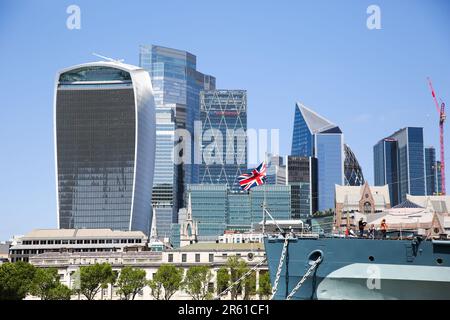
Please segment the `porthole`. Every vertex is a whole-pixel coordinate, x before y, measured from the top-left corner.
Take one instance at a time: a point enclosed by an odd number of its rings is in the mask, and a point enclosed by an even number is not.
[[[438,265],[442,265],[443,263],[443,259],[442,258],[438,258],[437,257],[436,262]]]
[[[373,262],[374,261],[374,257],[373,256],[369,256],[368,260],[369,258],[369,261]]]

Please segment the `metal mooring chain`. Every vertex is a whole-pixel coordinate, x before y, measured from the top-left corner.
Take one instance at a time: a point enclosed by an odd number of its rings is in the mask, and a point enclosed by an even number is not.
[[[287,249],[287,247],[289,239],[287,235],[285,236],[285,240],[280,258],[280,259],[273,288],[272,289],[272,294],[270,298],[271,301],[275,295],[277,291],[279,281],[281,274],[282,267],[285,257]]]
[[[290,300],[294,294],[298,291],[303,284],[310,275],[320,262],[323,259],[320,257],[318,257],[311,266],[303,277],[297,284],[291,292],[287,297],[286,300]]]

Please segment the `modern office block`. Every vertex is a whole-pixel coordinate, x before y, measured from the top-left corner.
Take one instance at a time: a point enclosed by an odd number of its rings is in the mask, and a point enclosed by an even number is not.
[[[394,206],[406,200],[406,195],[425,195],[426,192],[425,187],[425,159],[423,141],[423,128],[413,127],[407,127],[397,131],[387,138],[380,140],[374,147],[374,163],[375,185],[379,186],[388,184],[389,186],[391,201]]]
[[[58,226],[65,229],[78,228],[110,228],[114,230],[139,230],[149,234],[151,222],[151,192],[153,180],[155,144],[155,109],[150,78],[146,71],[137,67],[117,62],[109,61],[82,64],[61,70],[57,74],[55,89],[54,114]]]
[[[292,212],[291,217],[293,219],[304,219],[309,217],[318,210],[318,163],[317,158],[311,157],[287,156],[286,167],[287,184],[291,186],[291,208]]]
[[[192,210],[192,217],[198,224],[198,239],[201,241],[214,241],[227,230],[243,231],[247,231],[251,229],[253,225],[262,221],[263,217],[262,205],[265,197],[267,205],[269,211],[275,219],[290,219],[291,205],[291,187],[280,185],[265,185],[256,187],[248,192],[231,190],[225,185],[201,184],[188,186],[188,190],[191,196]]]
[[[215,78],[201,73],[196,70],[196,56],[189,52],[155,45],[147,46],[142,45],[140,49],[140,66],[149,72],[153,86],[156,108],[156,150],[155,163],[156,169],[153,187],[153,204],[156,209],[157,221],[164,221],[165,226],[159,226],[165,230],[170,230],[170,221],[176,223],[178,218],[178,209],[184,207],[185,191],[187,184],[198,182],[199,172],[198,164],[194,164],[194,121],[200,121],[200,104],[199,96],[201,90],[215,90]],[[183,137],[177,134],[177,129],[186,129],[190,135],[190,141],[183,141]],[[173,161],[182,156],[187,157],[189,161],[178,164]],[[174,149],[176,145],[182,146],[181,151]],[[162,234],[159,229],[158,234]],[[171,206],[172,210],[168,210]]]
[[[226,184],[232,189],[239,190],[240,186],[237,177],[247,170],[247,144],[246,140],[247,122],[247,95],[245,90],[214,90],[210,91],[202,91],[200,95],[200,107],[203,138],[210,137],[211,141],[203,141],[204,146],[209,145],[211,152],[204,152],[205,155],[211,154],[211,157],[203,157],[203,161],[200,167],[200,176],[199,183],[206,184]],[[218,155],[217,150],[222,153]]]
[[[313,157],[317,158],[318,164],[318,210],[322,211],[334,208],[334,191],[335,185],[343,185],[354,181],[351,176],[346,178],[344,168],[345,158],[343,133],[339,127],[323,117],[301,104],[296,103],[291,154],[291,156]],[[352,157],[355,154],[351,153]]]

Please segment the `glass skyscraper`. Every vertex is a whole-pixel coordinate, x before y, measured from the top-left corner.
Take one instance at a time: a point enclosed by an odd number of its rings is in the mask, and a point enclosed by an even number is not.
[[[435,148],[433,147],[426,147],[424,151],[425,153],[425,170],[426,178],[425,176],[426,188],[426,195],[435,195],[437,191],[436,188],[436,173],[435,175],[436,167],[436,155]]]
[[[286,163],[286,171],[287,183],[291,188],[291,208],[292,212],[291,217],[293,219],[305,219],[309,217],[318,210],[318,163],[317,158],[311,157],[289,156],[288,155]]]
[[[57,190],[58,228],[109,228],[117,230],[139,230],[149,234],[151,222],[151,194],[154,166],[155,136],[155,109],[150,78],[146,71],[137,67],[117,62],[107,62],[84,63],[58,72],[55,87],[54,116]]]
[[[396,205],[406,200],[406,195],[425,195],[426,191],[425,186],[426,185],[425,178],[426,173],[425,168],[425,160],[423,138],[423,128],[413,127],[406,127],[396,132],[387,138],[380,141],[374,147],[374,163],[375,185],[380,185],[389,184],[392,205]]]
[[[215,78],[201,73],[196,70],[196,56],[188,52],[154,45],[148,46],[142,45],[140,49],[140,66],[149,72],[153,87],[156,107],[156,140],[155,177],[153,187],[153,202],[156,211],[158,236],[170,236],[170,222],[177,222],[178,216],[178,209],[184,207],[184,198],[185,188],[187,184],[198,182],[199,170],[198,165],[193,164],[194,151],[194,122],[200,120],[200,107],[199,96],[201,90],[215,90]],[[185,129],[191,134],[191,141],[183,141],[183,137],[176,134],[176,129]],[[187,156],[190,163],[184,163],[177,166],[174,162],[174,156],[183,156]],[[186,146],[176,154],[174,148],[178,144]]]
[[[397,141],[391,138],[385,138],[378,142],[374,147],[374,180],[375,186],[389,185],[389,190],[392,207],[399,203],[398,176],[397,151]]]
[[[206,136],[211,136],[211,141],[203,141],[204,145],[210,144],[223,154],[219,154],[212,152],[210,158],[204,159],[200,167],[200,183],[209,184],[226,184],[230,188],[236,190],[240,188],[237,177],[247,170],[247,153],[246,142],[247,120],[247,96],[245,90],[213,90],[211,91],[202,91],[200,95],[200,105],[202,128],[202,133]]]
[[[295,156],[312,157],[317,158],[318,164],[318,210],[322,211],[334,208],[334,192],[335,184],[341,185],[345,185],[344,161],[345,159],[343,134],[339,127],[329,121],[301,104],[297,102],[295,110],[294,126],[292,144],[291,155]]]
[[[231,190],[225,185],[201,184],[188,186],[191,197],[193,219],[198,222],[198,236],[199,240],[203,240],[214,241],[227,230],[247,231],[251,229],[254,224],[263,221],[262,206],[264,198],[264,192],[266,195],[267,208],[275,219],[290,219],[291,205],[291,193],[290,186],[276,185],[268,185],[255,187],[250,192],[236,191]]]

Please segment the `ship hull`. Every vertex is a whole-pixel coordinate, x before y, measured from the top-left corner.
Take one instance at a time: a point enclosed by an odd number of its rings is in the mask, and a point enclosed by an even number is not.
[[[445,242],[435,243],[428,241],[349,239],[341,238],[321,238],[317,239],[290,239],[278,286],[274,299],[285,299],[310,267],[313,261],[320,255],[323,260],[291,299],[350,299],[354,300],[367,299],[450,299],[450,244]],[[284,239],[265,238],[265,245],[271,280],[273,286],[283,246]]]

